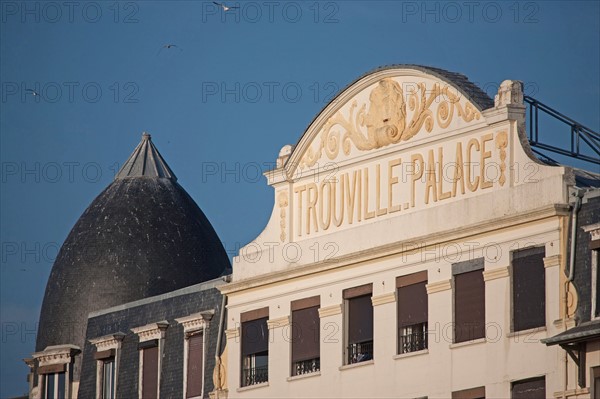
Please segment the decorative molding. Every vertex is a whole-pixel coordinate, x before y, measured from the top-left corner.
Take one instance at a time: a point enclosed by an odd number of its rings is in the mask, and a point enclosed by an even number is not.
[[[554,256],[544,257],[543,260],[545,269],[546,268],[548,268],[558,266],[560,265],[560,255],[552,255]]]
[[[75,355],[81,352],[80,347],[73,345],[59,345],[57,346],[49,346],[44,349],[44,351],[34,353],[32,356],[34,359],[38,361],[38,367],[47,366],[45,365],[64,364],[71,363]]]
[[[169,325],[169,324],[166,320],[161,322],[153,323],[143,326],[130,329],[133,333],[139,336],[139,342],[143,342],[155,339],[160,339],[164,338],[165,332]]]
[[[499,180],[500,186],[504,186],[506,179],[505,173],[506,171],[506,148],[508,144],[508,135],[506,131],[501,131],[496,135],[495,142],[496,146],[499,150],[500,166],[500,173]]]
[[[506,266],[505,267],[501,267],[488,270],[484,270],[483,275],[484,280],[485,282],[497,279],[509,277],[510,273],[509,272],[509,268],[510,267]]]
[[[226,337],[227,339],[238,338],[240,335],[240,328],[238,327],[234,328],[225,330]]]
[[[384,305],[382,304],[392,303],[396,301],[396,292],[394,291],[389,293],[377,296],[373,296],[371,299],[372,303],[373,306]]]
[[[323,307],[319,308],[318,313],[319,311],[319,317],[322,318],[337,315],[342,313],[342,307],[341,303],[336,305],[329,306],[327,307]]]
[[[210,310],[193,314],[185,317],[175,319],[176,322],[183,325],[184,333],[196,331],[207,328],[209,325],[210,321],[214,315],[214,310]]]
[[[267,320],[267,325],[269,329],[284,327],[290,324],[290,316],[284,316],[279,318],[271,319]]]
[[[280,209],[280,239],[283,243],[286,239],[286,228],[287,224],[286,219],[286,210],[289,202],[288,197],[288,190],[282,190],[278,195],[278,205]]]
[[[464,107],[460,104],[461,96],[453,92],[451,85],[436,83],[428,89],[424,82],[418,83],[417,88],[411,87],[405,97],[401,84],[392,78],[388,77],[380,80],[371,91],[369,97],[369,110],[365,102],[359,106],[356,100],[351,103],[347,120],[340,109],[327,120],[319,132],[320,142],[316,151],[311,145],[302,156],[299,165],[300,169],[314,166],[324,152],[331,161],[338,156],[341,146],[345,155],[349,155],[352,147],[362,151],[373,150],[403,141],[408,141],[424,128],[428,133],[432,131],[435,123],[442,129],[448,128],[456,113],[465,123],[480,119],[481,115],[469,101],[465,101]],[[407,97],[408,108],[412,113],[412,117],[408,120],[406,99]],[[431,109],[433,102],[437,104],[435,115]],[[340,138],[340,128],[344,133],[343,138]]]
[[[112,349],[116,349],[120,347],[120,344],[124,338],[126,334],[122,332],[118,332],[116,333],[88,340],[90,343],[95,346],[98,352]]]
[[[427,284],[426,286],[427,294],[430,295],[434,293],[440,292],[453,289],[452,288],[452,286],[451,279],[448,279]]]

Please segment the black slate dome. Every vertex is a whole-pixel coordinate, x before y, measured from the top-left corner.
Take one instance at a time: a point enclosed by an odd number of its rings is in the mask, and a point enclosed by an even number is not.
[[[142,140],[114,180],[90,205],[76,223],[59,251],[48,281],[42,306],[35,350],[40,351],[51,345],[73,344],[83,348],[87,318],[90,312],[168,292],[218,277],[231,268],[228,257],[213,227],[195,202],[177,182],[175,177],[152,143],[149,135],[144,134]]]

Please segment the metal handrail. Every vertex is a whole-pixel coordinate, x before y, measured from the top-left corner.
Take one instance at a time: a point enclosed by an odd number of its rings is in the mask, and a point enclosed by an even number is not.
[[[577,159],[600,165],[600,134],[566,116],[552,108],[529,96],[524,96],[524,100],[529,106],[529,133],[528,137],[530,145],[537,148],[567,156]],[[539,110],[568,125],[570,128],[571,138],[570,149],[559,147],[546,143],[540,142],[539,121]],[[591,156],[584,152],[580,144],[585,143],[597,156]]]

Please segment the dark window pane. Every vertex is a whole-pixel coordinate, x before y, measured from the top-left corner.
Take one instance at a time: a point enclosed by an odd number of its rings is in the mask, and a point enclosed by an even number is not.
[[[511,397],[514,399],[546,399],[545,384],[545,377],[539,378],[521,381],[514,382],[512,385],[512,392]]]
[[[513,309],[513,331],[519,331],[545,326],[545,270],[543,260],[545,253],[545,248],[533,248],[514,252],[512,259]]]
[[[268,351],[268,334],[267,317],[259,319],[245,322],[242,323],[241,333],[242,335],[242,355],[247,355],[261,352]]]
[[[187,376],[187,387],[186,398],[202,396],[203,378],[203,334],[197,334],[192,336],[188,340],[188,353]]]
[[[56,374],[47,374],[46,377],[46,399],[56,399],[55,394],[55,384]]]
[[[291,335],[292,345],[292,375],[297,375],[317,371],[321,368],[319,360],[320,356],[320,321],[318,313],[318,306],[292,311]]]
[[[115,363],[114,358],[103,361],[103,399],[111,399],[115,397],[115,388],[114,384],[115,380]]]
[[[482,269],[455,275],[454,277],[455,289],[455,328],[454,335],[456,343],[474,340],[485,336],[485,288]]]
[[[371,299],[371,295],[366,295],[364,296],[356,297],[348,300],[349,317],[348,324],[348,341],[350,344],[373,340],[373,309]]]
[[[142,383],[142,399],[153,399],[157,397],[158,381],[158,347],[150,347],[152,348],[143,349],[143,360]]]
[[[248,386],[263,383],[268,381],[268,352],[263,352],[254,354],[243,357],[241,386]]]

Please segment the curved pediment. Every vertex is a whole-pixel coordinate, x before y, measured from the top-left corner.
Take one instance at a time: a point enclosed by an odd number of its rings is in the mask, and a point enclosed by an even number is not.
[[[481,111],[493,106],[493,101],[483,92],[462,75],[436,69],[410,65],[383,68],[361,78],[352,84],[334,99],[315,119],[308,128],[293,151],[285,167],[289,177],[297,170],[318,169],[319,163],[338,162],[361,156],[365,152],[388,147],[394,145],[403,146],[439,135],[459,130],[463,127],[482,122]]]

